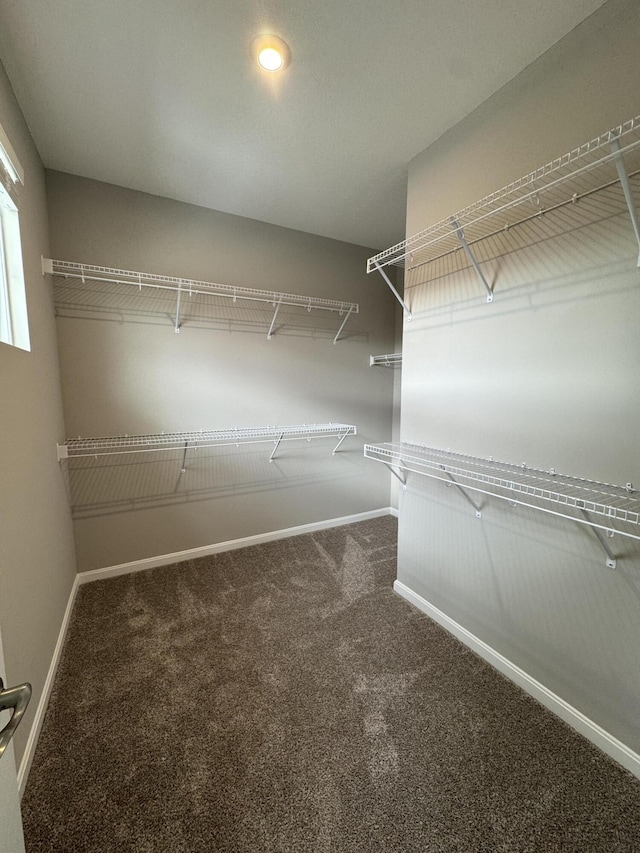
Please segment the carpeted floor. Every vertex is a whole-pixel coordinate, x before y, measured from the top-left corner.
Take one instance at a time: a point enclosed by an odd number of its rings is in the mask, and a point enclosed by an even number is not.
[[[391,590],[395,574],[395,520],[383,518],[82,586],[23,803],[27,853],[129,853],[400,853],[441,851],[621,853],[640,850],[640,784]]]

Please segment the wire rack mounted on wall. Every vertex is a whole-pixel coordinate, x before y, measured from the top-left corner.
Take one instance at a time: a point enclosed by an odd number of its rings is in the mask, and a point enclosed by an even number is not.
[[[340,438],[332,451],[334,455],[347,436],[357,434],[356,426],[338,423],[307,424],[287,426],[271,426],[255,428],[236,428],[221,430],[207,430],[152,434],[70,439],[63,444],[57,444],[58,461],[80,457],[99,457],[103,456],[167,451],[179,448],[183,449],[182,468],[184,473],[187,450],[219,446],[229,446],[273,441],[274,446],[269,461],[273,460],[281,441],[318,438],[331,436]]]
[[[410,320],[411,310],[399,296],[384,271],[385,266],[396,265],[412,270],[463,249],[486,292],[488,302],[493,301],[493,288],[488,282],[473,252],[474,244],[498,234],[507,235],[510,229],[561,208],[581,202],[600,191],[619,184],[639,248],[638,264],[640,268],[640,223],[629,178],[640,175],[640,116],[636,116],[463,209],[370,258],[367,263],[367,273],[378,270],[394,293]]]
[[[150,289],[174,292],[176,299],[173,323],[175,332],[179,334],[184,300],[197,295],[226,299],[233,303],[249,301],[270,305],[274,312],[267,334],[268,340],[273,337],[279,312],[283,305],[303,309],[309,312],[316,310],[336,313],[343,318],[333,342],[337,343],[350,316],[359,313],[359,305],[356,303],[214,283],[66,261],[42,258],[42,272],[61,279],[77,279],[88,286],[97,282],[131,286],[139,290]]]
[[[607,556],[607,567],[615,568],[616,560],[600,531],[604,530],[610,536],[617,534],[640,540],[640,495],[630,482],[623,487],[556,473],[553,468],[548,471],[466,455],[420,445],[401,442],[364,446],[364,457],[384,463],[401,482],[405,490],[407,485],[406,472],[413,472],[443,481],[449,486],[454,485],[473,506],[479,519],[482,515],[481,508],[468,493],[467,489],[509,501],[513,505],[521,505],[588,525],[592,528]]]
[[[370,355],[370,366],[378,366],[393,367],[402,365],[402,352],[379,355]]]

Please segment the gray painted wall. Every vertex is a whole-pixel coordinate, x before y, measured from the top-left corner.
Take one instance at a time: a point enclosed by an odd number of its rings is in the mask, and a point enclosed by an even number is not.
[[[554,238],[544,220],[530,232],[530,244],[510,253],[496,243],[480,249],[484,268],[495,282],[495,301],[490,306],[472,271],[429,267],[408,273],[404,292],[414,312],[414,322],[405,323],[401,431],[404,440],[558,471],[608,482],[640,485],[640,464],[637,441],[640,430],[640,272],[636,266],[638,249],[626,214]],[[640,640],[640,550],[637,542],[615,536],[611,545],[620,558],[617,571],[605,569],[604,556],[589,528],[484,497],[481,522],[456,491],[425,477],[413,476],[400,504],[399,579],[637,752],[640,748],[640,670],[636,661]],[[640,9],[634,0],[612,0],[410,164],[407,231],[411,235],[639,112],[637,82],[640,78]]]
[[[48,231],[43,168],[5,74],[0,65],[0,120],[25,171],[25,184],[17,190],[31,341],[31,353],[0,344],[0,613],[8,682],[30,681],[35,689],[30,707],[14,739],[17,761],[21,758],[51,660],[75,574],[71,520],[62,473],[56,459],[56,444],[64,435],[54,314],[49,290],[41,274],[41,254],[48,255]]]
[[[273,312],[250,303],[195,309],[186,301],[188,315],[178,336],[172,329],[173,301],[159,310],[157,298],[131,293],[115,296],[109,286],[97,288],[82,309],[68,304],[59,310],[57,322],[66,426],[69,437],[338,421],[357,425],[358,436],[347,439],[334,457],[330,440],[282,444],[276,460],[269,465],[267,445],[190,453],[185,474],[180,474],[179,454],[115,460],[102,467],[89,460],[82,471],[69,471],[78,564],[81,571],[169,553],[390,506],[389,476],[363,460],[362,443],[391,435],[393,374],[369,368],[369,354],[391,351],[394,339],[394,303],[386,286],[364,273],[370,250],[56,172],[48,172],[47,185],[52,251],[55,258],[360,303],[360,313],[349,320],[343,341],[332,342],[341,320],[337,315],[281,311],[275,336],[266,340]]]

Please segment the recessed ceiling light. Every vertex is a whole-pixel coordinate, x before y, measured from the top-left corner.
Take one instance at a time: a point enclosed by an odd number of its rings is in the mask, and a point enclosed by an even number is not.
[[[274,48],[270,47],[266,47],[261,50],[258,55],[258,64],[264,69],[272,72],[280,70],[283,64],[283,59],[281,53]]]
[[[252,51],[260,67],[264,70],[270,72],[275,72],[283,70],[288,64],[290,59],[290,51],[288,46],[282,39],[274,35],[268,34],[257,37],[253,42],[252,47]]]

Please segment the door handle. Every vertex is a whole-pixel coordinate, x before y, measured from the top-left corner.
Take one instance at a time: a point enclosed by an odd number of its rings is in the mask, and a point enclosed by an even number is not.
[[[26,683],[10,688],[5,689],[2,679],[0,677],[0,712],[7,710],[14,710],[8,722],[0,732],[0,756],[1,758],[18,726],[31,698],[32,689],[30,684]]]

